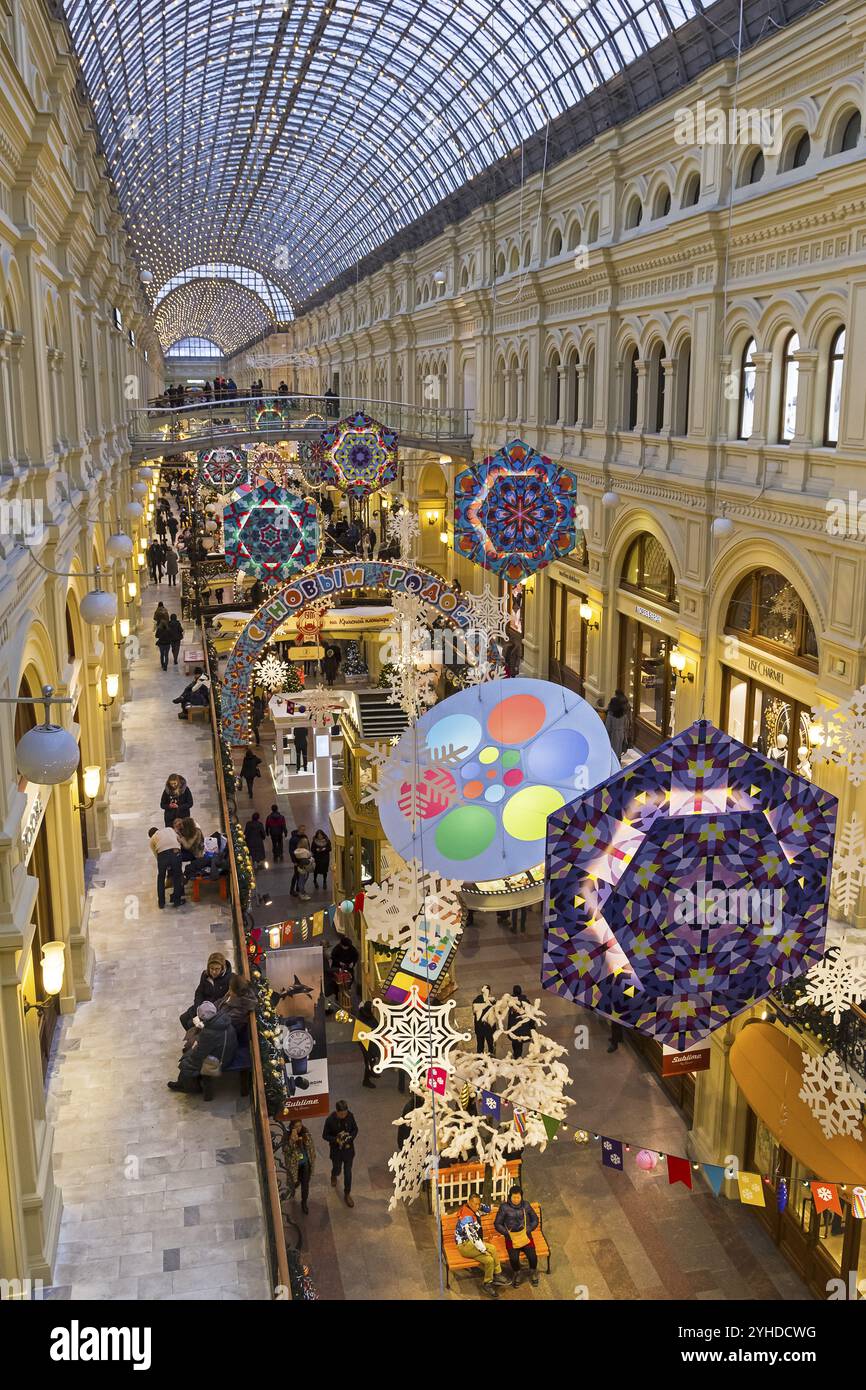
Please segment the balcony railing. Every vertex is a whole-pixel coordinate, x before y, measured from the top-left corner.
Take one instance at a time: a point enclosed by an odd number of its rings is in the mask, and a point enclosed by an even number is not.
[[[209,442],[224,444],[231,433],[260,436],[263,441],[291,437],[316,437],[327,424],[361,410],[392,429],[404,440],[417,439],[445,445],[450,441],[467,441],[471,434],[468,410],[434,404],[416,405],[351,396],[289,395],[270,394],[252,397],[240,395],[207,401],[198,398],[181,406],[162,403],[162,399],[130,413],[129,434],[131,444],[179,443],[188,440],[191,451],[208,447]]]

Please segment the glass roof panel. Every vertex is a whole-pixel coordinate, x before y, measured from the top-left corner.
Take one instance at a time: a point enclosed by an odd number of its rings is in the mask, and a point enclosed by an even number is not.
[[[65,8],[137,256],[153,275],[155,302],[165,303],[187,271],[225,288],[234,279],[255,293],[273,316],[286,321],[290,305],[299,303],[478,174],[707,6],[705,0],[341,0],[292,5],[288,0],[66,0]],[[186,330],[208,337],[199,322]]]

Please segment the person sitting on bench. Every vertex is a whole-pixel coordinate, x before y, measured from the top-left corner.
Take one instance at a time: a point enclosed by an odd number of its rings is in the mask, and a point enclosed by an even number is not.
[[[177,717],[181,719],[188,719],[187,710],[192,705],[206,706],[209,702],[210,681],[201,667],[195,667],[193,680],[185,687],[180,696],[174,699],[173,703],[181,705],[181,711]]]

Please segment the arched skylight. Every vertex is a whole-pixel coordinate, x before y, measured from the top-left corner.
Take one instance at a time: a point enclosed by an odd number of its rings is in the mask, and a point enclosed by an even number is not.
[[[201,335],[215,341],[226,355],[232,354],[249,342],[274,327],[275,319],[269,307],[255,292],[240,285],[235,280],[195,279],[178,284],[161,300],[155,312],[155,326],[163,347],[185,334]]]
[[[207,338],[187,336],[176,341],[165,351],[166,358],[182,358],[219,359],[224,355],[217,344]]]
[[[292,309],[283,290],[258,272],[247,267],[219,262],[190,267],[167,281],[155,294],[153,301],[155,308],[174,289],[183,284],[200,279],[232,280],[256,294],[267,306],[276,320],[287,323],[292,317]]]
[[[139,262],[162,287],[189,267],[223,260],[256,269],[296,305],[502,157],[706,8],[705,0],[393,0],[326,0],[293,6],[286,0],[67,0],[66,11]]]

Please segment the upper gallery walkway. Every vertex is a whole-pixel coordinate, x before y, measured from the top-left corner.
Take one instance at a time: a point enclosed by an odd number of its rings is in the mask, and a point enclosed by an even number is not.
[[[255,442],[318,440],[326,423],[360,411],[398,432],[401,447],[434,450],[446,449],[449,454],[471,459],[471,433],[468,410],[436,405],[421,406],[349,396],[270,395],[241,396],[209,401],[198,399],[182,406],[150,404],[131,412],[129,430],[132,463],[141,463],[157,457],[172,457],[192,449],[199,450]]]

